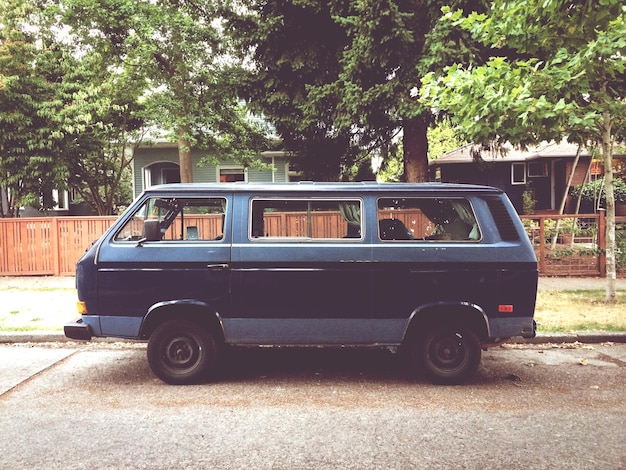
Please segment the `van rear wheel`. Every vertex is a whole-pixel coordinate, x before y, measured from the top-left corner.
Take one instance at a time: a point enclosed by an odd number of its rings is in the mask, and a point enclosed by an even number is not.
[[[466,381],[475,374],[479,366],[481,358],[481,349],[480,342],[477,336],[470,328],[460,325],[437,324],[428,329],[413,345],[412,358],[428,376],[434,382],[442,384],[457,384]]]
[[[148,361],[151,369],[157,377],[169,384],[188,384],[197,383],[213,377],[217,368],[217,344],[215,338],[211,332],[203,326],[189,320],[172,320],[163,323],[153,332],[148,343],[147,351]]]

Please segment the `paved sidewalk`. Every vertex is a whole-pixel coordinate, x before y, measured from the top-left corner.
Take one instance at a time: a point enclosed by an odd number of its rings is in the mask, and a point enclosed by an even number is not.
[[[605,290],[607,285],[607,279],[599,277],[547,277],[539,276],[538,289],[541,290]],[[618,291],[626,291],[626,278],[618,278],[616,281],[616,287]]]

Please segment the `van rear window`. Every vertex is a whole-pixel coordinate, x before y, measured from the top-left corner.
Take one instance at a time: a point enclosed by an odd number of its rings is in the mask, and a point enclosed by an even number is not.
[[[519,241],[520,239],[515,225],[504,204],[500,198],[488,198],[487,202],[501,238],[504,241]]]
[[[252,199],[252,205],[249,235],[251,239],[274,239],[278,238],[295,241],[315,239],[321,240],[328,239],[360,239],[362,235],[362,201],[357,199],[351,200],[315,199],[297,199]]]
[[[382,198],[378,200],[377,212],[378,216],[379,238],[383,240],[408,240],[427,241],[431,240],[446,241],[478,241],[481,237],[479,227],[470,202],[463,198],[439,198]]]

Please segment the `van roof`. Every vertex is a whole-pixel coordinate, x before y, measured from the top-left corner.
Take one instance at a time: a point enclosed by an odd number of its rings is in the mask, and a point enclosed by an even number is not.
[[[499,194],[504,192],[500,189],[488,186],[462,184],[427,182],[429,183],[388,183],[366,182],[316,182],[303,181],[299,182],[279,183],[252,183],[246,182],[224,183],[180,183],[166,184],[153,186],[145,190],[146,193],[162,192],[183,193],[188,192],[192,193],[207,191],[232,192],[253,192],[257,191],[270,192],[350,192],[361,193],[370,191],[375,192],[383,191],[400,192],[412,191],[429,192],[437,192],[444,191],[448,192],[479,193],[490,193]]]

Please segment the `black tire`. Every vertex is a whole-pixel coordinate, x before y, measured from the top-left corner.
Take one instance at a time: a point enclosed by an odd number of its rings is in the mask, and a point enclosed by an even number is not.
[[[439,324],[431,327],[413,344],[413,359],[433,382],[441,384],[458,384],[466,381],[475,375],[481,360],[481,346],[477,335],[469,328],[464,326]]]
[[[171,320],[159,325],[149,339],[147,350],[148,361],[151,369],[156,376],[167,383],[176,385],[197,383],[214,378],[217,367],[217,357],[218,349],[214,335],[206,328],[194,322],[185,320]]]

